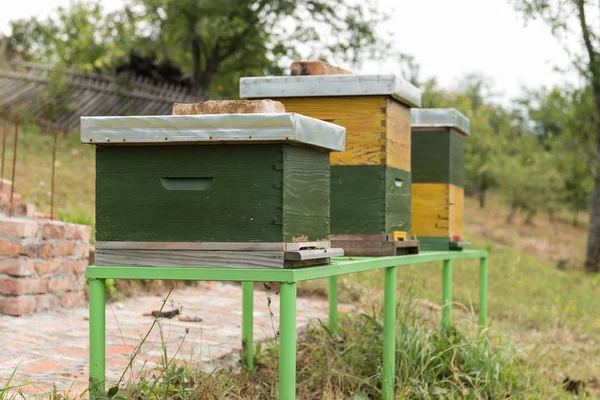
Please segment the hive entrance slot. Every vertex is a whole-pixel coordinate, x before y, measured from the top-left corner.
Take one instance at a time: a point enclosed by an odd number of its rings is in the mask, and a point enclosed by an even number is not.
[[[161,184],[166,190],[180,191],[184,190],[189,191],[199,191],[208,190],[212,185],[214,178],[212,177],[164,177],[160,179]]]
[[[395,186],[400,188],[401,187],[403,186],[403,179],[399,178],[395,178]]]

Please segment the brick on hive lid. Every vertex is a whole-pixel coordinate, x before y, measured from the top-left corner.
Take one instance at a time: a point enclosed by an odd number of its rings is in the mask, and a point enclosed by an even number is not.
[[[310,75],[329,75],[352,74],[352,72],[348,70],[319,61],[294,61],[291,66],[291,75],[295,76]]]
[[[214,114],[238,114],[261,113],[285,113],[284,105],[280,102],[266,99],[267,100],[233,100],[213,101],[213,100],[196,103],[175,103],[173,107],[173,115],[191,115]]]

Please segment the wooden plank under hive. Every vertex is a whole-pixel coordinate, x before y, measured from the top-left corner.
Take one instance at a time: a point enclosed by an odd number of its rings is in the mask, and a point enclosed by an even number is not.
[[[190,115],[135,117],[82,117],[82,142],[96,145],[96,265],[256,268],[287,268],[328,263],[330,257],[344,254],[330,246],[330,185],[329,152],[344,150],[345,128],[293,113]]]
[[[411,223],[411,152],[410,107],[420,107],[421,91],[399,77],[391,75],[349,75],[345,74],[281,77],[242,78],[240,82],[240,97],[250,99],[273,99],[283,103],[287,111],[295,112],[345,127],[347,131],[345,152],[331,154],[331,235],[332,245],[344,248],[346,255],[392,255],[418,252],[418,242],[410,239]]]
[[[413,109],[412,114],[412,232],[419,240],[422,250],[461,250],[467,243],[463,241],[464,189],[464,139],[470,132],[470,120],[455,109]]]

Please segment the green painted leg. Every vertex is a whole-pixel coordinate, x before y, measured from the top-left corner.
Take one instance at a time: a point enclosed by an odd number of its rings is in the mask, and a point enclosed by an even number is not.
[[[385,268],[384,295],[384,334],[383,375],[382,396],[384,400],[390,400],[394,398],[394,391],[396,352],[396,294],[397,266]]]
[[[242,289],[243,290],[242,301],[242,365],[246,367],[249,371],[253,371],[253,306],[254,282],[242,282]]]
[[[445,328],[451,324],[452,298],[452,260],[443,260],[443,271],[442,294],[442,324]]]
[[[479,324],[481,329],[484,329],[487,325],[488,294],[488,257],[480,258],[480,290],[479,313]]]
[[[90,355],[90,373],[89,386],[90,400],[99,399],[104,394],[105,386],[105,279],[91,279],[89,282],[89,325]]]
[[[297,290],[296,283],[282,283],[280,289],[280,318],[279,381],[279,400],[294,400],[296,396],[296,300]]]
[[[338,276],[333,276],[329,278],[328,296],[329,304],[329,327],[332,333],[335,334],[338,332]]]

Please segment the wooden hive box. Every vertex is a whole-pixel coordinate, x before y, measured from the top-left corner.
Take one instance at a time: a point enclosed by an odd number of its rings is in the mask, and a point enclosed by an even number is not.
[[[455,109],[412,109],[412,233],[419,239],[422,250],[461,250],[466,243],[462,241],[464,206],[464,139],[470,132],[470,120]]]
[[[343,127],[292,113],[127,117],[84,117],[81,121],[81,142],[96,145],[96,265],[214,267],[247,268],[284,268],[329,263],[329,257],[343,255],[341,251],[329,247],[330,215],[330,179],[329,152],[344,150],[345,132]]]
[[[411,154],[410,107],[420,107],[421,91],[399,77],[391,75],[336,75],[242,78],[240,82],[240,96],[247,99],[267,98],[282,102],[287,110],[300,113],[314,118],[344,126],[347,132],[346,151],[331,155],[331,244],[343,248],[346,255],[398,255],[418,252],[418,242],[410,240],[411,212]]]

